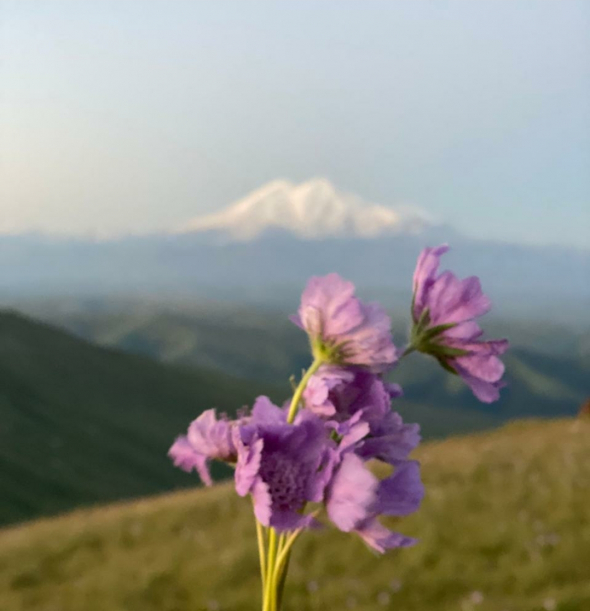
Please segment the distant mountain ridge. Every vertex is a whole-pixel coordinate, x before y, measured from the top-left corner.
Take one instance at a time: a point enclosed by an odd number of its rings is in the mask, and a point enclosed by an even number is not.
[[[365,201],[358,196],[340,191],[325,178],[318,178],[299,184],[294,184],[285,180],[277,180],[270,182],[218,213],[196,217],[178,229],[178,233],[196,233],[212,231],[218,232],[231,239],[242,241],[254,240],[269,230],[282,229],[302,239],[321,239],[329,237],[354,237],[367,238],[404,233],[413,235],[421,233],[433,224],[426,214],[416,208],[405,206],[390,207]]]
[[[0,235],[0,303],[14,304],[14,297],[70,295],[86,296],[167,295],[286,306],[294,303],[309,276],[337,272],[380,299],[395,296],[404,308],[411,298],[411,277],[417,256],[422,248],[447,242],[453,247],[443,264],[462,276],[477,274],[493,300],[503,308],[503,315],[516,313],[529,317],[590,322],[590,251],[560,247],[546,247],[469,239],[449,226],[432,222],[426,215],[413,207],[390,207],[369,203],[356,196],[344,194],[323,178],[296,185],[284,180],[273,181],[219,213],[193,219],[173,233],[122,237],[104,241],[31,235]]]

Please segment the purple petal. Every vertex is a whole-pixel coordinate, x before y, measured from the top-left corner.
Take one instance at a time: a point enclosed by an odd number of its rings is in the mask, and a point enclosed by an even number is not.
[[[319,464],[316,476],[312,480],[308,488],[308,500],[312,502],[320,502],[324,499],[326,489],[332,478],[334,471],[340,460],[340,454],[332,448],[326,448]]]
[[[379,421],[373,424],[371,436],[364,440],[356,451],[359,456],[366,460],[375,458],[390,464],[396,464],[407,459],[412,450],[416,448],[421,439],[419,424],[405,424],[399,414],[395,412],[389,412]]]
[[[267,484],[263,482],[260,478],[256,478],[251,490],[252,494],[255,515],[257,520],[264,526],[270,526],[271,516],[271,506],[272,502]]]
[[[233,443],[232,438],[231,423],[226,420],[217,420],[215,410],[211,409],[205,411],[195,420],[189,426],[187,439],[196,451],[208,457],[223,460],[230,460],[235,459],[236,449]]]
[[[309,514],[305,515],[295,511],[286,510],[288,511],[274,511],[271,516],[269,524],[279,532],[292,531],[310,526],[313,520],[313,515]]]
[[[494,341],[484,341],[476,343],[458,344],[458,347],[468,350],[471,354],[453,359],[453,366],[459,366],[464,374],[477,378],[485,382],[495,383],[500,380],[503,375],[505,370],[505,366],[497,356],[502,354],[508,349],[508,342],[505,340],[496,340]]]
[[[506,386],[506,383],[502,381],[492,382],[487,382],[471,375],[458,364],[455,361],[454,365],[457,371],[460,376],[470,388],[476,397],[481,401],[485,403],[491,403],[497,401],[500,396],[500,389]]]
[[[326,379],[317,375],[312,377],[308,383],[303,395],[306,407],[318,415],[331,416],[336,412],[334,405],[328,400],[330,389],[330,385]]]
[[[419,507],[424,496],[424,487],[421,481],[419,463],[415,461],[408,461],[398,465],[393,475],[381,481],[379,485],[378,494],[378,514],[397,516],[406,516],[416,511]]]
[[[426,305],[429,309],[432,325],[452,323],[458,323],[478,317],[489,311],[491,304],[489,298],[482,293],[479,279],[475,276],[460,280],[451,272],[447,271],[438,276],[429,293]]]
[[[363,412],[359,411],[349,420],[341,424],[338,428],[338,432],[341,437],[339,446],[341,453],[353,447],[370,433],[370,427],[369,423],[362,420]]]
[[[330,274],[323,277],[311,277],[302,295],[301,306],[299,310],[299,316],[304,328],[313,336],[321,336],[325,330],[323,325],[330,324],[332,333],[341,333],[354,327],[362,322],[362,315],[359,304],[354,298],[354,285],[350,282],[343,280],[338,274]]]
[[[274,405],[268,397],[264,396],[259,396],[255,402],[252,411],[252,424],[260,424],[265,426],[282,425],[286,423],[287,415],[284,410]]]
[[[413,546],[418,540],[404,536],[399,533],[393,532],[386,528],[375,519],[368,521],[354,531],[365,541],[365,543],[380,553],[385,553],[388,549]]]
[[[303,293],[298,318],[294,322],[302,325],[310,336],[313,346],[319,341],[327,350],[333,363],[365,366],[378,373],[383,372],[394,364],[397,358],[396,350],[391,339],[391,322],[386,312],[377,304],[364,304],[354,294],[354,285],[334,273],[323,277],[313,277],[308,283]]]
[[[212,480],[207,465],[208,458],[201,453],[196,452],[185,436],[180,436],[174,443],[169,450],[168,455],[173,461],[174,465],[187,472],[191,472],[193,469],[197,471],[203,483],[208,486],[212,485]]]
[[[248,494],[252,488],[257,477],[260,467],[262,452],[264,445],[264,440],[260,438],[255,440],[247,447],[237,438],[238,448],[238,460],[235,472],[235,485],[236,491],[240,496],[244,496]]]
[[[418,258],[413,278],[414,306],[414,316],[416,320],[419,318],[425,306],[426,298],[435,278],[440,262],[440,257],[450,249],[446,244],[435,248],[427,248],[422,251]]]
[[[459,357],[453,360],[453,364],[456,369],[459,364],[462,373],[479,379],[484,382],[494,383],[501,379],[505,371],[505,367],[501,360],[494,356],[489,356],[467,355],[469,356]]]
[[[363,304],[364,322],[349,333],[342,336],[342,340],[351,344],[351,352],[346,359],[347,363],[367,366],[373,373],[382,373],[393,366],[398,358],[397,351],[391,340],[391,320],[386,311],[378,304]]]
[[[383,385],[391,400],[392,399],[402,397],[404,393],[402,388],[399,384],[395,383],[383,382]]]
[[[354,454],[350,453],[345,455],[333,479],[326,506],[328,514],[331,520],[341,531],[348,532],[353,530],[355,526],[367,518],[371,507],[375,502],[378,480],[367,468],[361,459]]]
[[[447,338],[466,341],[473,341],[482,335],[483,332],[479,326],[475,321],[464,321],[466,322],[459,323],[453,327],[444,331],[444,337]]]

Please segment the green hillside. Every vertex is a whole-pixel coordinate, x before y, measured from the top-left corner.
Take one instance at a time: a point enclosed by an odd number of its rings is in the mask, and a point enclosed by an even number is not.
[[[287,320],[283,313],[228,305],[194,304],[177,305],[139,304],[131,302],[125,310],[115,303],[96,310],[81,306],[77,309],[57,309],[52,318],[81,336],[101,344],[148,356],[169,363],[212,368],[249,379],[280,383],[309,364],[309,351],[305,335]],[[460,380],[446,374],[436,362],[415,354],[397,368],[392,377],[404,386],[406,397],[400,404],[401,412],[409,414],[414,403],[437,408],[422,421],[427,436],[438,436],[496,424],[520,417],[574,415],[582,401],[590,395],[590,365],[587,339],[590,335],[586,325],[573,330],[562,325],[533,322],[505,322],[491,319],[489,327],[492,335],[509,337],[513,345],[506,358],[508,388],[503,392],[501,401],[491,406],[481,405]],[[401,346],[407,322],[394,319],[395,336]],[[474,426],[453,428],[450,424],[467,419]],[[444,417],[440,417],[442,407],[450,412]]]
[[[420,538],[420,545],[378,559],[353,537],[332,531],[308,533],[295,548],[285,611],[355,610],[444,611],[584,611],[590,608],[590,511],[590,420],[515,423],[495,432],[426,444],[416,454],[422,463],[427,495],[421,511],[398,525],[403,532]],[[250,611],[258,608],[258,573],[253,524],[248,500],[237,498],[228,484],[207,490],[187,491],[153,499],[91,510],[0,531],[0,609],[8,611],[199,611],[212,610]]]
[[[253,396],[271,390],[267,384],[234,379],[223,373],[167,366],[142,357],[96,347],[64,332],[13,313],[0,313],[0,524],[69,509],[78,505],[149,494],[172,489],[187,483],[180,472],[172,468],[165,454],[176,435],[185,429],[189,421],[205,409],[214,406],[230,411],[252,401]]]

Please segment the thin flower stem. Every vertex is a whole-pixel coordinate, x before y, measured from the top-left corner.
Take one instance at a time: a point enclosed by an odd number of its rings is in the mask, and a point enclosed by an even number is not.
[[[291,550],[289,550],[288,554],[279,578],[278,577],[276,586],[277,606],[277,611],[281,611],[283,596],[286,580],[287,574],[289,567],[289,563],[291,556]]]
[[[280,611],[282,599],[282,594],[286,579],[286,573],[290,556],[291,548],[293,544],[303,529],[299,529],[291,534],[288,538],[285,534],[279,535],[278,552],[274,559],[273,566],[269,564],[269,569],[267,575],[267,582],[266,595],[268,599],[263,611]]]
[[[287,540],[287,536],[284,532],[279,535],[278,543],[277,560],[275,568],[275,572],[274,581],[275,579],[274,587],[276,595],[276,601],[277,611],[280,610],[281,605],[282,591],[284,587],[284,584],[286,577],[285,571],[279,578],[278,573],[278,560],[281,556],[283,549]]]
[[[278,552],[276,552],[280,555],[282,549],[285,544],[286,538],[286,536],[283,532],[280,536],[279,534],[278,545]]]
[[[263,611],[276,611],[276,590],[274,586],[274,577],[277,549],[277,534],[275,529],[271,528],[269,533],[268,542],[268,553],[264,602]]]
[[[257,519],[255,518],[257,532],[257,536],[259,556],[261,576],[262,588],[262,592],[264,597],[266,578],[266,569],[265,535],[263,527]]]
[[[302,378],[294,393],[290,406],[288,414],[287,422],[291,424],[294,420],[298,410],[302,395],[310,379],[317,371],[323,363],[323,360],[316,358],[311,365]]]
[[[302,529],[298,529],[291,534],[286,540],[282,550],[279,554],[276,561],[275,574],[275,580],[278,580],[280,578],[281,570],[288,560],[291,548],[298,537],[302,531]]]

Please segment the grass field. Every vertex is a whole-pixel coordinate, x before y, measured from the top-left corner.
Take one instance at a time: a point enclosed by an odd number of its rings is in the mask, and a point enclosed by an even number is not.
[[[399,530],[422,540],[416,547],[378,558],[353,537],[332,531],[314,532],[303,537],[294,553],[285,611],[393,609],[397,611],[585,611],[590,609],[590,420],[562,420],[547,422],[530,421],[512,424],[497,431],[425,444],[416,455],[421,461],[428,495],[419,513],[399,524]],[[257,555],[249,502],[235,496],[229,483],[206,490],[196,490],[88,510],[0,531],[0,610],[5,611],[237,611],[259,608]]]

